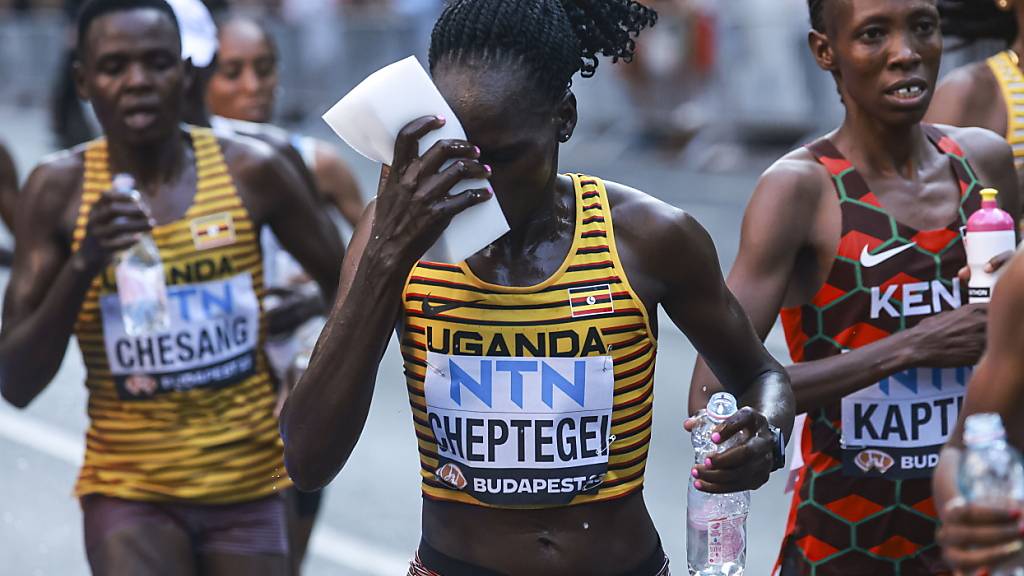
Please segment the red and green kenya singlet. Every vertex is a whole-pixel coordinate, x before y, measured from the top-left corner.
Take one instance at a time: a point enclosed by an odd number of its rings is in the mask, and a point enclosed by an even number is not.
[[[624,497],[642,488],[651,430],[656,343],[644,305],[630,286],[617,253],[610,207],[602,180],[574,174],[576,218],[572,247],[560,268],[543,283],[527,287],[498,286],[479,279],[465,263],[450,265],[420,261],[411,272],[403,296],[405,318],[401,333],[406,376],[420,456],[423,494],[430,499],[504,508],[537,508],[575,505]]]
[[[945,572],[934,536],[938,521],[932,498],[931,477],[941,447],[954,427],[971,368],[942,369],[922,367],[895,374],[834,404],[808,414],[800,443],[805,466],[799,477],[781,557],[782,575],[845,576],[923,575]],[[958,217],[943,229],[921,231],[900,223],[888,214],[857,171],[826,138],[807,147],[833,176],[842,214],[842,238],[828,279],[809,305],[783,310],[781,314],[793,362],[809,361],[834,356],[871,343],[916,325],[927,317],[965,305],[968,296],[956,280],[958,270],[967,263],[960,232],[970,214],[980,207],[979,182],[958,145],[931,125],[924,128],[931,141],[949,157],[962,194]]]

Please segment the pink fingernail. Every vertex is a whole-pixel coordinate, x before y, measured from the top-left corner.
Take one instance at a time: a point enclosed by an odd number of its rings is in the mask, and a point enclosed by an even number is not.
[[[695,488],[700,489],[702,488],[702,484],[701,481],[697,480],[699,481],[695,481],[694,486]]]
[[[481,151],[479,147],[474,146],[474,151],[476,156],[478,157],[481,155]]]
[[[695,468],[694,467],[691,471],[691,475],[695,478],[697,478],[699,477],[699,473],[697,469]]]
[[[710,458],[706,458],[705,461],[705,466],[708,468],[712,468],[712,461]]]
[[[721,435],[717,432],[712,434],[711,438],[713,442],[717,444],[721,442]]]
[[[493,171],[490,165],[486,164],[485,163],[484,167],[489,174],[492,173],[493,173]]]
[[[436,115],[436,119],[441,122],[446,122],[446,120],[445,116],[441,115],[438,115],[437,117]]]

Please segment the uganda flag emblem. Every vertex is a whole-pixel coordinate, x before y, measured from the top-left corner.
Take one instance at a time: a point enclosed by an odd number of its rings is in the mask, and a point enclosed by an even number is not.
[[[233,244],[236,240],[234,223],[230,212],[223,212],[202,217],[191,220],[191,233],[195,248],[199,251],[206,250]]]
[[[573,288],[568,289],[572,318],[578,318],[606,314],[614,312],[614,306],[610,284]]]

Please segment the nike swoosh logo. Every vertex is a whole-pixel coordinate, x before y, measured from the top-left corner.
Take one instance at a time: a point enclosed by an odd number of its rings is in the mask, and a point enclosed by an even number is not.
[[[895,256],[916,246],[916,242],[904,245],[876,254],[871,254],[868,247],[864,245],[860,258],[861,265],[867,268],[874,267],[890,259]]]
[[[453,302],[435,305],[430,304],[430,293],[423,298],[422,305],[422,311],[426,316],[431,317],[476,303],[482,302],[484,300],[475,300],[467,302]]]

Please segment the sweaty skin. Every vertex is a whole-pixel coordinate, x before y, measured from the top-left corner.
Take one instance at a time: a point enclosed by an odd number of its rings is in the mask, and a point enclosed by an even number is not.
[[[836,76],[847,112],[843,125],[827,136],[864,177],[883,206],[896,220],[921,230],[945,227],[956,215],[961,192],[946,157],[928,141],[919,124],[937,77],[942,48],[934,0],[828,2],[825,12],[831,25],[827,36],[811,31],[810,45],[820,67]],[[759,335],[765,339],[782,308],[807,304],[820,289],[831,270],[841,235],[841,215],[834,184],[827,170],[803,147],[784,156],[762,175],[745,213],[738,256],[727,282],[749,315]],[[987,305],[970,305],[929,318],[912,328],[838,356],[788,366],[799,414],[829,405],[896,372],[918,366],[951,367],[975,364],[984,350]],[[1001,138],[985,129],[940,127],[961,145],[983,184],[1001,189],[1000,202],[1015,218],[1019,215],[1017,188],[1010,149]],[[697,365],[691,390],[691,410],[705,402],[708,394],[719,388],[713,375],[702,362]],[[900,102],[886,92],[893,84],[912,78],[924,81],[926,89],[914,102]]]
[[[448,199],[446,191],[463,178],[489,177],[513,231],[467,261],[483,281],[511,286],[533,285],[552,275],[564,260],[571,243],[575,197],[570,179],[557,173],[559,135],[571,135],[576,123],[576,98],[568,91],[555,107],[532,96],[529,73],[513,65],[490,67],[443,65],[433,72],[436,84],[456,112],[472,142],[442,141],[420,158],[416,158],[417,140],[444,123],[430,116],[410,123],[398,138],[394,164],[378,197],[358,226],[343,271],[340,293],[307,374],[292,393],[281,417],[288,472],[301,489],[315,489],[328,483],[343,467],[358,440],[368,412],[380,360],[395,328],[401,324],[400,300],[407,274],[454,214],[485,199],[486,191],[469,191]],[[619,253],[631,283],[653,319],[660,304],[701,353],[710,358],[718,376],[751,405],[738,420],[752,438],[736,449],[741,460],[758,471],[770,458],[767,422],[788,430],[792,424],[792,400],[784,372],[760,344],[745,316],[724,284],[710,236],[692,217],[637,190],[607,182]],[[536,510],[509,510],[423,500],[423,538],[442,553],[479,566],[510,574],[618,574],[637,566],[655,549],[658,538],[640,492],[622,499],[598,504]],[[747,478],[752,488],[767,479],[767,470]],[[460,160],[439,175],[434,174],[447,158]]]
[[[0,217],[7,228],[12,231],[14,227],[14,215],[17,201],[18,191],[18,184],[16,167],[9,153],[3,145],[0,145]]]
[[[1008,107],[997,79],[986,61],[982,60],[954,70],[947,75],[939,86],[925,120],[932,123],[942,123],[956,126],[985,128],[1006,137],[1008,130]],[[1024,4],[1015,1],[1012,5],[1019,30],[1024,30]],[[1019,35],[1009,47],[1017,54],[1024,54],[1024,36]],[[1019,177],[1024,183],[1024,166],[1019,171]]]
[[[91,26],[77,74],[78,91],[92,102],[108,141],[111,172],[132,172],[150,208],[151,219],[130,197],[107,191],[91,210],[85,239],[80,248],[72,253],[72,234],[82,200],[83,147],[56,154],[42,162],[30,176],[22,192],[15,228],[18,247],[4,304],[3,327],[0,336],[0,388],[5,399],[17,407],[27,406],[50,382],[61,365],[78,313],[91,283],[116,253],[135,243],[137,233],[181,218],[194,199],[197,178],[193,150],[180,126],[186,76],[178,36],[169,18],[159,10],[141,8],[116,11],[97,18]],[[339,275],[339,262],[325,248],[338,242],[319,222],[313,201],[290,192],[303,184],[288,163],[267,146],[249,141],[222,138],[219,143],[239,194],[255,225],[269,225],[326,293],[331,293]],[[207,574],[286,575],[289,559],[210,553],[198,558]],[[180,554],[182,534],[149,533],[141,529],[136,543],[163,560],[170,570],[192,565],[193,557]]]
[[[225,22],[219,29],[219,45],[217,66],[207,89],[207,102],[212,113],[223,117],[264,124],[271,121],[279,83],[276,49],[266,31],[254,21],[242,17]],[[317,190],[324,201],[332,204],[353,227],[359,222],[364,206],[355,178],[336,150],[326,142],[314,140],[314,164],[312,168]]]
[[[964,503],[956,483],[963,446],[962,419],[971,414],[995,412],[1000,414],[1006,427],[1008,442],[1019,449],[1024,446],[1024,425],[1019,408],[1024,400],[1024,325],[1019,321],[1024,313],[1024,256],[1018,255],[1011,262],[1000,281],[991,303],[991,319],[988,329],[988,350],[971,378],[961,415],[961,421],[941,456],[934,480],[936,503],[944,524],[938,535],[948,562],[955,568],[969,573],[980,568],[993,568],[1003,560],[1020,553],[1024,545],[1021,523],[1021,506],[995,508]]]

